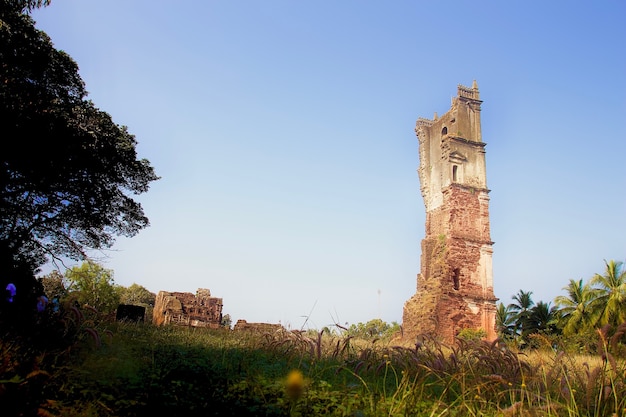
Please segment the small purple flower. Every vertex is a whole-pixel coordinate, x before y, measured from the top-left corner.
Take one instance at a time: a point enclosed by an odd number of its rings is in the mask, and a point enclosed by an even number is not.
[[[8,302],[12,303],[14,298],[16,294],[16,287],[13,283],[9,283],[6,288],[6,290],[8,293],[8,299],[7,297]]]

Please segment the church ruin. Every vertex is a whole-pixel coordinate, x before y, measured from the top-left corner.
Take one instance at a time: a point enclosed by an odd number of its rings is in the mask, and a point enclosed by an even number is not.
[[[477,84],[475,80],[471,88],[459,85],[450,110],[441,117],[435,113],[433,120],[418,118],[415,130],[419,144],[419,167],[418,171],[426,212],[425,236],[421,244],[420,272],[417,277],[417,293],[405,303],[403,313],[403,332],[405,340],[413,340],[420,335],[430,335],[451,344],[462,329],[484,329],[488,340],[496,339],[495,325],[496,299],[493,290],[492,259],[492,242],[490,237],[489,200],[486,178],[485,147],[481,134],[481,102]]]
[[[158,326],[163,325],[172,324],[196,327],[220,328],[222,319],[222,309],[223,305],[222,298],[212,297],[209,289],[205,289],[199,288],[195,295],[187,292],[172,292],[160,291],[156,298],[153,313],[153,323]]]

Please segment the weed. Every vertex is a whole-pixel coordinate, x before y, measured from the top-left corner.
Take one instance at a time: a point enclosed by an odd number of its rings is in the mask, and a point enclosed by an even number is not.
[[[550,339],[540,342],[537,350],[519,351],[499,340],[489,343],[470,337],[459,339],[455,346],[446,346],[432,338],[424,337],[412,347],[390,345],[377,341],[364,341],[328,332],[290,332],[285,330],[264,334],[216,329],[160,327],[139,323],[111,323],[89,310],[69,308],[52,334],[58,335],[53,349],[36,354],[18,342],[1,342],[0,399],[5,403],[11,394],[22,402],[15,402],[5,415],[86,416],[140,416],[144,415],[197,416],[215,415],[226,416],[498,416],[622,416],[626,407],[626,368],[622,354],[626,324],[610,332],[608,328],[598,331],[597,355],[584,355],[556,349]]]

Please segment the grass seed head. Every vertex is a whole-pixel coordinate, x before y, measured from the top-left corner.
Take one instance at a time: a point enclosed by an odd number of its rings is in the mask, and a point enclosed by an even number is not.
[[[297,399],[303,394],[304,390],[304,379],[303,375],[301,371],[296,369],[289,372],[286,379],[286,392],[287,396],[293,399]]]

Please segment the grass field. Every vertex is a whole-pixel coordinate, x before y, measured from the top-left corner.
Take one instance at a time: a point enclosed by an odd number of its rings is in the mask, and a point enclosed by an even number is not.
[[[149,324],[101,323],[93,327],[80,326],[73,344],[46,351],[33,358],[28,366],[19,363],[24,354],[17,345],[3,342],[3,365],[0,383],[0,400],[7,415],[74,416],[487,416],[621,416],[626,414],[626,365],[612,354],[621,345],[615,340],[605,340],[598,355],[590,356],[561,352],[551,348],[517,351],[502,343],[464,341],[455,347],[445,347],[431,340],[423,340],[413,346],[396,346],[391,342],[368,342],[328,333],[279,331],[271,334],[178,327],[155,327]]]

